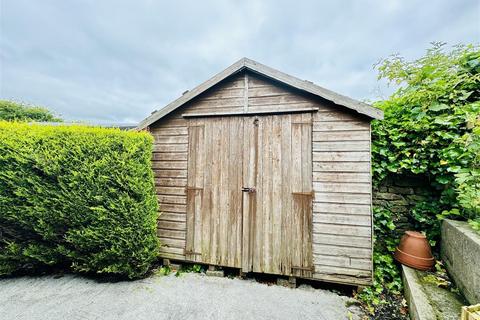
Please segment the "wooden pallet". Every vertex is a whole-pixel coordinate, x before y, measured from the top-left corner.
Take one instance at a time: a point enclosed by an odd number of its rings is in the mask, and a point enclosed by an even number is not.
[[[468,306],[466,306],[462,307],[462,313],[461,320],[480,320],[480,304],[476,304],[478,305]]]

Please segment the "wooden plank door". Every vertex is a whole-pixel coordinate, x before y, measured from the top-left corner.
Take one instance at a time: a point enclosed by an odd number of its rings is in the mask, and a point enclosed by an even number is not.
[[[217,118],[189,119],[189,141],[188,174],[187,183],[187,226],[186,259],[207,264],[241,268],[242,251],[242,191],[243,117],[222,117]]]
[[[255,192],[244,192],[243,209],[244,228],[243,233],[243,271],[248,271],[311,277],[313,270],[312,245],[312,152],[311,148],[312,130],[312,117],[310,113],[303,114],[275,115],[244,118],[244,141],[243,178],[245,186],[254,188]]]

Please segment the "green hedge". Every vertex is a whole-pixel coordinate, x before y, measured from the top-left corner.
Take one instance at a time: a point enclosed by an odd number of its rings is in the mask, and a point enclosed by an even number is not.
[[[77,272],[114,274],[134,278],[143,276],[157,256],[159,244],[156,234],[156,222],[158,211],[150,162],[152,149],[152,136],[143,132],[127,132],[116,129],[95,128],[83,126],[47,126],[4,122],[0,122],[0,275],[7,275],[18,272],[29,272],[48,266],[66,266]]]

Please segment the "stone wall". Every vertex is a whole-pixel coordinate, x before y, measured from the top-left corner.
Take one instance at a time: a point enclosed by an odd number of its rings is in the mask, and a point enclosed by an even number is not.
[[[380,186],[374,187],[373,194],[373,204],[377,207],[382,207],[394,213],[394,222],[397,228],[396,228],[395,232],[400,237],[407,230],[411,230],[415,229],[412,220],[409,216],[410,213],[415,204],[428,199],[432,193],[428,182],[425,177],[419,176],[396,176],[392,177],[388,177]]]
[[[467,300],[472,304],[480,303],[480,235],[471,228],[467,222],[449,220],[445,220],[442,225],[441,244],[441,256],[450,275]]]

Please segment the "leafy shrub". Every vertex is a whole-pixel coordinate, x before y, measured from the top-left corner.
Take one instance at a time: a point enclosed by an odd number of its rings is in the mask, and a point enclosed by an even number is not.
[[[374,179],[377,183],[388,175],[399,175],[408,173],[425,175],[431,182],[432,187],[437,190],[438,201],[434,202],[430,200],[423,203],[418,203],[412,215],[422,230],[434,241],[439,234],[439,220],[447,216],[474,220],[478,218],[478,212],[470,204],[480,202],[479,175],[480,89],[480,49],[473,46],[458,46],[450,52],[445,52],[443,44],[434,44],[424,57],[412,62],[408,62],[397,56],[382,62],[379,67],[381,77],[402,85],[388,100],[376,104],[385,111],[385,120],[374,123],[373,135]]]
[[[159,245],[156,234],[157,205],[150,162],[152,147],[152,138],[148,133],[126,132],[120,130],[77,126],[56,127],[4,122],[0,122],[0,275],[31,271],[47,266],[68,266],[74,271],[113,274],[133,278],[142,276],[156,257]]]
[[[49,122],[62,122],[62,119],[55,117],[54,114],[45,108],[12,101],[4,100],[0,100],[0,120],[13,121],[26,121]]]
[[[440,221],[446,217],[468,220],[473,227],[480,231],[480,51],[479,46],[458,46],[449,52],[445,51],[444,44],[435,43],[422,58],[412,61],[406,61],[397,55],[378,63],[379,77],[400,86],[389,99],[374,104],[385,111],[385,120],[372,122],[372,137],[373,183],[379,186],[388,176],[423,175],[431,184],[432,194],[424,201],[417,202],[409,215],[416,229],[425,232],[434,248],[439,236]],[[374,256],[375,263],[374,286],[367,289],[359,296],[371,306],[380,303],[383,294],[397,294],[401,288],[400,273],[390,257],[398,240],[391,231],[396,227],[392,218],[393,213],[383,208],[374,208],[375,235]]]

